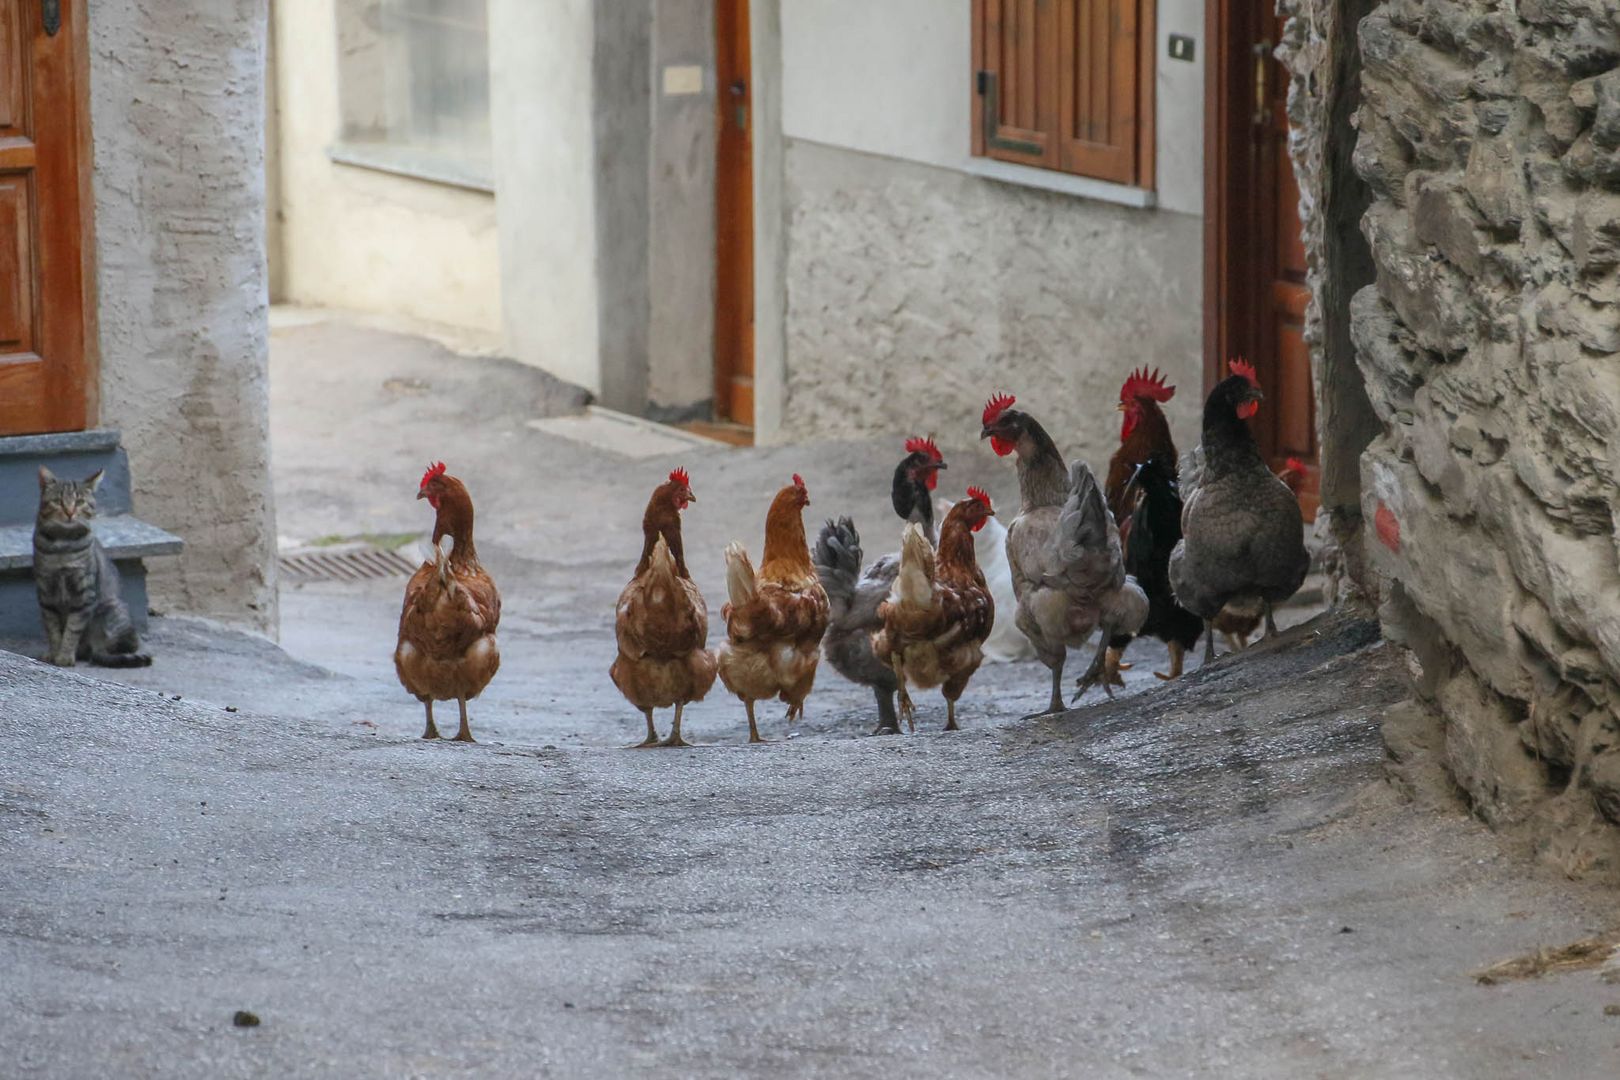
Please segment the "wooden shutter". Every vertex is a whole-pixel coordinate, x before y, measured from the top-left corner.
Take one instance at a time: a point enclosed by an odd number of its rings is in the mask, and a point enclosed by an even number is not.
[[[1056,168],[1058,164],[1058,103],[1055,91],[1058,60],[1052,0],[976,0],[976,24],[980,29],[980,58],[976,80],[975,152],[1004,161]]]
[[[1145,186],[1152,185],[1152,0],[975,0],[974,14],[976,78],[973,152],[996,159],[1054,169],[1118,183]]]

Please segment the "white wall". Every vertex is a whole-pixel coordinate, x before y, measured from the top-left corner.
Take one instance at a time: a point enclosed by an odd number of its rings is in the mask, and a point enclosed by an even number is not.
[[[332,0],[278,0],[273,6],[279,131],[280,263],[276,268],[280,299],[413,318],[496,335],[502,331],[500,269],[494,198],[491,194],[334,162],[327,156],[339,130],[337,26]]]
[[[492,123],[496,188],[503,193],[498,216],[507,310],[506,333],[513,356],[598,393],[603,385],[600,359],[593,61],[594,25],[591,0],[489,0]]]
[[[786,137],[951,168],[964,168],[971,159],[971,4],[964,0],[792,0],[781,4],[784,91],[782,121]],[[1158,0],[1156,99],[1157,206],[1196,215],[1202,211],[1203,0]],[[1165,45],[1172,30],[1199,38],[1195,63],[1168,60]]]

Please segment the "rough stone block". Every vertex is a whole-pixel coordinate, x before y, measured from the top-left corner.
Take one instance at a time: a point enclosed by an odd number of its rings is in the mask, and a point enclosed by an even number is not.
[[[1548,791],[1545,771],[1526,748],[1519,734],[1520,718],[1502,697],[1495,694],[1465,668],[1441,690],[1439,703],[1446,719],[1446,758],[1451,776],[1468,795],[1476,813],[1495,828],[1525,821]]]

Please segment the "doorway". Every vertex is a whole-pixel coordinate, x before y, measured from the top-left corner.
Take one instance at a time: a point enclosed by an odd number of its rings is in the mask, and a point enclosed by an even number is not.
[[[743,434],[754,424],[754,263],[752,130],[753,126],[749,0],[715,0],[716,73],[716,266],[714,336],[714,418]]]
[[[88,180],[81,169],[89,161],[84,3],[70,0],[47,4],[32,0],[0,0],[0,436],[84,430],[95,419],[96,389],[92,360],[86,261],[90,254]]]
[[[1310,521],[1320,501],[1320,476],[1310,354],[1303,335],[1307,298],[1305,253],[1298,210],[1299,193],[1288,151],[1287,71],[1273,54],[1285,21],[1269,7],[1232,0],[1210,0],[1206,8],[1206,36],[1209,46],[1206,74],[1205,279],[1205,390],[1225,375],[1226,359],[1241,356],[1253,363],[1270,405],[1255,417],[1255,434],[1267,463],[1279,470],[1293,457],[1307,466],[1299,497]]]

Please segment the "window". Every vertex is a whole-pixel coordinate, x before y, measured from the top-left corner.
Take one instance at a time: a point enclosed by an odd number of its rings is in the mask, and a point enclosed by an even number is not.
[[[338,160],[487,189],[492,186],[487,18],[485,0],[338,0],[337,8],[339,52],[340,144],[332,154]]]
[[[973,148],[976,155],[1134,186],[1152,187],[1152,0],[973,0],[975,80]]]

